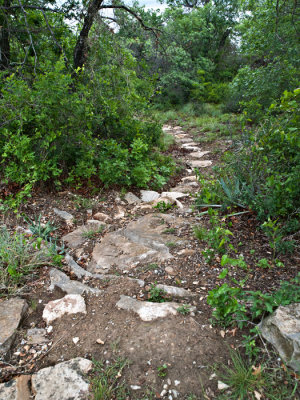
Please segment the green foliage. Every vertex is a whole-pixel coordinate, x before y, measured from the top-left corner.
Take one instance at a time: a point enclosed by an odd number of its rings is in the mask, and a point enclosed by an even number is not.
[[[212,262],[216,254],[222,254],[226,251],[227,247],[232,248],[232,246],[230,243],[230,236],[232,236],[232,232],[226,228],[226,224],[225,221],[219,220],[217,211],[210,208],[208,211],[209,216],[210,228],[206,229],[205,227],[199,226],[194,227],[194,232],[197,239],[206,242],[208,247],[202,253],[207,261],[208,262]]]
[[[299,396],[298,383],[287,368],[281,366],[277,366],[272,359],[268,355],[267,359],[256,358],[257,352],[255,347],[250,350],[252,357],[246,362],[239,351],[230,350],[230,366],[222,364],[220,373],[218,375],[220,380],[229,386],[229,390],[215,397],[219,400],[227,400],[230,394],[230,399],[243,400],[257,400],[261,395],[268,399],[280,400],[291,399],[296,400]]]
[[[157,203],[158,204],[153,207],[153,208],[157,209],[159,212],[164,213],[173,208],[174,206],[174,205],[170,203],[166,203],[165,201],[161,201]]]
[[[183,315],[188,315],[190,312],[190,308],[189,306],[184,304],[184,305],[181,306],[177,308],[177,312],[178,312]]]
[[[249,319],[256,320],[266,313],[272,313],[274,309],[281,305],[288,305],[292,303],[300,301],[300,273],[297,277],[289,282],[283,281],[278,289],[270,293],[263,293],[260,291],[246,291],[242,289],[246,280],[239,282],[232,278],[230,279],[236,286],[230,286],[226,283],[210,291],[207,300],[208,304],[215,308],[213,312],[213,317],[221,324],[225,326],[237,323],[240,326],[245,325]],[[229,274],[226,268],[219,276],[220,279],[223,279]],[[246,308],[245,304],[249,305]]]
[[[256,212],[259,219],[266,222],[265,227],[271,238],[271,245],[274,251],[282,246],[284,235],[287,231],[291,232],[293,225],[296,230],[298,225],[296,221],[299,214],[300,198],[298,179],[300,172],[300,145],[298,132],[299,128],[300,102],[300,90],[296,89],[292,92],[284,92],[280,102],[273,104],[265,118],[257,128],[245,130],[240,144],[236,152],[227,155],[225,162],[225,167],[218,171],[218,176],[226,182],[233,182],[237,189],[225,190],[229,192],[222,197],[226,205],[229,198],[236,204],[250,208]],[[281,219],[272,228],[270,224],[279,218]],[[282,220],[287,220],[287,229],[282,224]],[[286,247],[293,246],[290,242]]]
[[[105,227],[105,225],[102,225],[95,230],[90,230],[83,232],[82,236],[85,238],[90,239],[92,239],[96,237],[97,235],[102,233]]]
[[[163,365],[157,367],[158,376],[161,378],[163,378],[167,376],[168,372],[168,368],[167,364],[163,364]]]
[[[28,223],[30,231],[36,236],[41,238],[47,241],[51,240],[51,235],[54,231],[58,229],[58,228],[53,225],[50,221],[44,224],[41,223],[41,219],[42,215],[40,213],[39,216],[32,220],[28,217],[24,217],[24,220]]]
[[[257,121],[264,116],[264,112],[274,100],[278,99],[284,90],[292,90],[299,85],[299,44],[297,34],[299,27],[299,19],[294,18],[296,3],[292,0],[285,1],[263,0],[258,2],[248,1],[241,2],[242,17],[238,28],[241,38],[241,52],[244,56],[243,65],[232,82],[228,105],[231,110],[237,109],[239,101],[242,108],[246,110],[248,117]]]
[[[151,288],[150,288],[148,300],[151,302],[162,303],[167,301],[168,300],[164,297],[167,295],[165,291],[154,284],[151,284]]]
[[[45,265],[60,265],[62,257],[57,251],[55,244],[46,245],[46,244],[41,237],[27,237],[22,234],[17,233],[10,235],[6,228],[2,227],[0,231],[0,296],[4,294],[10,294],[26,283],[28,278],[36,269]]]
[[[241,309],[238,301],[236,297],[241,293],[241,287],[230,287],[226,282],[222,285],[217,287],[209,292],[207,299],[207,303],[214,308],[212,316],[221,324],[225,326],[230,325],[233,321],[232,315]]]
[[[245,270],[247,270],[247,265],[245,261],[244,262],[244,258],[241,254],[238,258],[234,259],[230,257],[226,254],[225,253],[222,257],[221,262],[221,266],[229,265],[234,266],[236,266]]]
[[[259,392],[264,382],[264,371],[260,368],[258,372],[253,374],[253,366],[245,363],[241,355],[238,351],[231,351],[231,355],[232,367],[224,366],[225,371],[220,377],[224,383],[230,386],[231,392],[231,398],[241,400],[250,398],[249,395],[255,391]]]
[[[124,380],[120,378],[123,371],[129,364],[127,360],[119,358],[113,362],[107,365],[100,361],[94,361],[94,367],[92,372],[93,376],[91,380],[91,384],[93,396],[94,400],[110,400],[114,398],[117,399],[124,399],[128,398],[129,392]]]

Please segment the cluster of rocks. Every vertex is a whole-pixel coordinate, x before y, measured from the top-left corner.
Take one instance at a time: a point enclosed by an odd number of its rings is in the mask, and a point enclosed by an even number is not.
[[[43,312],[43,319],[47,325],[46,329],[33,327],[27,331],[27,344],[39,346],[46,351],[52,343],[47,336],[53,330],[52,323],[65,315],[79,314],[86,315],[87,311],[83,295],[100,296],[104,291],[90,285],[90,280],[98,279],[117,278],[109,273],[116,266],[123,273],[127,273],[141,263],[161,263],[174,257],[168,246],[170,241],[178,245],[187,245],[184,241],[174,234],[163,235],[167,227],[172,232],[184,227],[187,222],[180,216],[152,212],[130,222],[124,227],[112,232],[108,229],[113,220],[124,218],[125,209],[117,207],[115,214],[111,216],[98,212],[83,225],[62,237],[63,241],[68,245],[69,249],[82,257],[82,248],[92,234],[104,233],[100,241],[96,242],[85,268],[81,267],[69,253],[65,259],[73,280],[65,273],[54,268],[50,270],[50,291],[57,287],[65,294],[62,298],[52,301],[45,305]],[[32,375],[22,375],[8,382],[0,384],[0,400],[25,400],[68,399],[81,400],[87,398],[89,391],[89,382],[87,374],[92,369],[92,361],[82,358],[77,358],[40,370]],[[263,320],[259,327],[263,336],[276,347],[283,360],[295,370],[299,369],[300,355],[300,304],[284,307],[279,307],[274,314]],[[148,322],[178,314],[180,304],[175,299],[187,299],[185,312],[191,316],[195,315],[196,307],[188,303],[196,294],[182,288],[165,285],[156,286],[172,297],[173,301],[162,303],[154,303],[121,294],[116,306],[122,312],[133,312],[143,321]],[[138,209],[151,210],[160,203],[176,205],[178,209],[185,210],[184,202],[194,190],[199,189],[196,175],[191,175],[192,169],[188,169],[189,175],[183,178],[179,185],[168,192],[159,193],[155,191],[142,190],[139,197],[130,192],[125,195],[125,202],[134,207],[133,211]],[[19,298],[0,301],[0,357],[4,359],[8,357],[14,344],[17,331],[28,309],[26,300]],[[211,165],[212,161],[201,158],[210,152],[201,151],[197,144],[178,127],[173,128],[166,126],[164,131],[173,135],[182,148],[190,152],[187,163],[190,168],[204,168]],[[174,388],[169,378],[164,385],[160,397],[167,397],[171,400],[179,397],[179,381],[174,381]],[[73,227],[74,217],[70,214],[55,208],[54,212],[65,221],[69,227]],[[192,249],[185,248],[177,254],[188,254]],[[171,275],[175,272],[170,266],[165,269]],[[141,288],[146,282],[135,279]],[[127,275],[122,275],[122,279],[130,279]],[[141,389],[138,385],[131,390]]]

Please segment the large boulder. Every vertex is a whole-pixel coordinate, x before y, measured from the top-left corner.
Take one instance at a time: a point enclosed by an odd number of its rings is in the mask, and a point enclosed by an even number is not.
[[[296,371],[300,371],[300,302],[286,306],[281,306],[272,314],[264,319],[258,326],[263,337],[274,346],[284,361]]]

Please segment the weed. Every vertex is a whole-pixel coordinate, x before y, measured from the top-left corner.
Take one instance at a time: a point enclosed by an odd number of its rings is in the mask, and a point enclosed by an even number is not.
[[[248,362],[244,361],[241,355],[238,351],[231,350],[231,359],[232,367],[223,366],[224,373],[219,374],[220,379],[230,387],[230,399],[235,400],[254,400],[259,398],[263,398],[275,400],[284,400],[288,399],[295,400],[299,398],[298,382],[293,377],[286,368],[278,367],[272,364],[269,356],[266,362],[262,362],[256,364],[254,360]],[[228,400],[229,391],[216,397],[219,400]]]
[[[17,233],[10,235],[6,228],[2,227],[0,231],[0,289],[6,292],[11,293],[17,289],[21,284],[25,284],[27,277],[35,271],[39,267],[45,265],[54,265],[60,263],[62,256],[57,253],[56,244],[47,246],[40,237],[36,238],[32,237],[28,238],[21,234]]]
[[[238,351],[231,351],[231,355],[232,367],[224,366],[225,372],[221,377],[221,379],[225,384],[229,385],[232,392],[231,399],[237,399],[241,400],[245,399],[249,399],[249,394],[260,390],[263,384],[263,368],[259,366],[253,370],[253,366],[246,364]]]
[[[167,242],[166,245],[167,247],[172,248],[176,247],[176,243],[174,242]]]
[[[158,376],[161,378],[162,378],[166,377],[168,372],[168,368],[166,364],[164,364],[162,365],[157,367]]]
[[[54,231],[58,229],[59,228],[55,227],[49,220],[46,224],[41,223],[41,213],[40,215],[33,220],[32,220],[28,217],[24,217],[24,220],[28,223],[30,231],[31,231],[34,236],[40,237],[48,241]]]
[[[181,306],[177,308],[177,310],[180,314],[184,315],[188,315],[190,312],[190,308],[189,306],[184,304],[184,305]]]
[[[96,234],[101,234],[103,231],[105,227],[106,226],[102,225],[96,230],[93,230],[93,229],[83,232],[82,236],[85,238],[89,239],[93,239],[93,238],[98,235]]]
[[[171,209],[171,208],[175,206],[174,205],[170,203],[167,203],[163,201],[159,202],[158,203],[153,208],[157,209],[159,212],[164,213]]]
[[[78,195],[77,194],[73,200],[73,202],[77,210],[82,209],[92,209],[97,203],[96,199],[86,198],[85,197]]]
[[[29,302],[29,306],[34,312],[37,308],[37,304],[38,306],[37,300],[33,299],[30,299]]]
[[[210,216],[210,222],[211,228],[209,229],[199,226],[194,227],[194,232],[197,239],[202,241],[206,241],[209,247],[202,252],[207,262],[211,262],[216,254],[216,253],[221,254],[226,251],[226,245],[231,248],[233,248],[230,244],[230,236],[232,236],[232,232],[227,229],[224,221],[219,221],[217,217],[219,213],[211,208],[207,211]]]
[[[147,266],[143,267],[143,271],[145,271],[145,272],[157,269],[159,267],[158,264],[154,263],[150,263],[152,264],[148,264]]]
[[[269,262],[266,258],[264,258],[260,259],[257,263],[257,266],[261,268],[271,268],[271,266]]]
[[[124,400],[128,398],[129,393],[124,380],[121,380],[122,372],[130,363],[125,359],[119,358],[112,363],[107,365],[100,361],[94,361],[93,377],[91,381],[92,392],[95,400],[108,400],[115,399]]]
[[[152,284],[149,292],[149,296],[148,300],[151,302],[162,303],[167,301],[165,297],[167,294],[163,289],[159,288],[154,284]]]
[[[172,234],[176,233],[176,229],[174,228],[169,228],[165,230],[161,233],[166,234]]]
[[[228,264],[233,266],[237,266],[242,269],[247,270],[247,265],[244,259],[243,255],[241,255],[236,259],[231,258],[226,254],[225,253],[222,257],[221,262],[221,266],[224,266]]]
[[[120,338],[118,338],[110,344],[110,347],[113,353],[115,353],[119,350]]]

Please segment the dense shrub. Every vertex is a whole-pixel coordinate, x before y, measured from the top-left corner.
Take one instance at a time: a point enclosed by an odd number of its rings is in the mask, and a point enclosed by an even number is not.
[[[251,129],[245,129],[242,137],[235,152],[227,155],[225,167],[219,170],[217,184],[214,189],[220,197],[222,188],[224,201],[237,205],[241,205],[253,209],[261,220],[274,219],[280,217],[285,219],[299,216],[300,204],[300,188],[299,184],[300,168],[300,143],[299,138],[300,116],[300,88],[290,92],[285,91],[280,102],[272,104],[268,113],[258,127]]]
[[[63,181],[70,183],[98,175],[104,184],[135,184],[143,188],[152,182],[160,186],[166,181],[163,177],[171,173],[172,163],[164,159],[156,159],[152,148],[159,142],[161,127],[155,123],[136,117],[136,112],[146,107],[147,100],[136,88],[136,75],[130,81],[129,76],[132,72],[128,65],[118,72],[120,76],[115,85],[111,75],[115,72],[107,69],[105,65],[91,76],[87,71],[79,72],[76,80],[66,71],[64,64],[60,61],[53,66],[47,65],[43,74],[38,74],[31,83],[13,74],[3,80],[2,93],[0,100],[0,118],[2,122],[0,129],[0,174],[3,182],[17,184],[24,192],[29,193],[33,185],[51,180],[59,186]],[[122,80],[125,74],[132,87],[122,89]],[[125,52],[123,58],[125,63],[127,55],[133,57]]]

